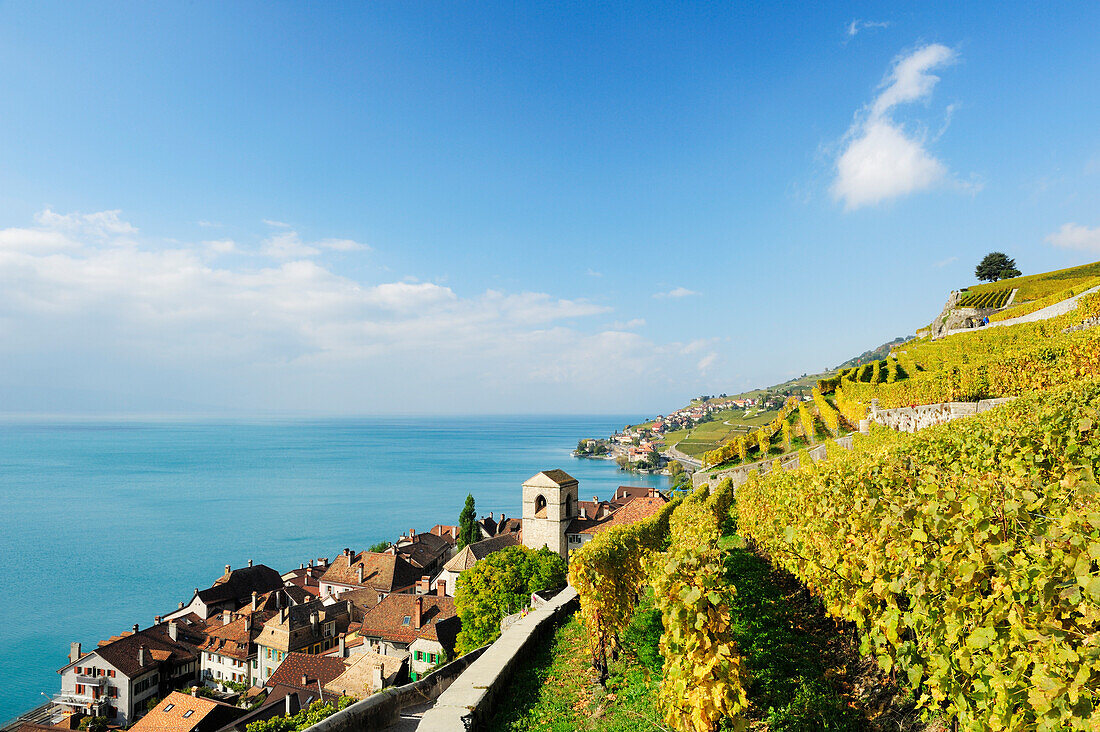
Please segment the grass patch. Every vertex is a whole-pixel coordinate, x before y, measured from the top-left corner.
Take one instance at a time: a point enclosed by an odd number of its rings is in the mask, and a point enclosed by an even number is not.
[[[660,681],[662,661],[658,648],[662,628],[659,614],[648,600],[641,605],[621,638],[623,648],[619,659],[610,663],[609,676],[606,689],[600,685],[586,646],[584,625],[576,614],[555,631],[551,642],[545,643],[518,668],[511,683],[496,703],[497,711],[486,728],[495,732],[564,732],[578,730],[609,730],[613,732],[640,732],[664,728],[655,704]]]

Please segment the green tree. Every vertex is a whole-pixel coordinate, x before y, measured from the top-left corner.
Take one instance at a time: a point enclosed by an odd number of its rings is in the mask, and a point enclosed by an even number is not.
[[[528,606],[531,593],[548,589],[555,589],[565,584],[566,563],[559,555],[544,547],[536,551],[523,546],[512,546],[489,555],[461,574],[458,580],[455,597],[455,605],[462,627],[457,639],[456,648],[460,655],[494,641],[500,634],[500,623],[503,618]]]
[[[479,541],[481,537],[476,515],[475,501],[471,493],[467,495],[465,505],[460,514],[459,519],[459,534],[457,538],[457,548],[462,550],[466,545]]]
[[[656,469],[660,467],[661,460],[661,456],[659,452],[656,448],[652,448],[648,453],[646,457],[647,465],[652,469]]]
[[[78,730],[85,730],[88,732],[106,732],[109,721],[107,717],[98,716],[92,717],[85,717],[81,719],[78,725]]]
[[[679,475],[684,472],[683,466],[680,462],[676,460],[671,460],[668,465],[669,472],[671,477],[675,477]]]
[[[1006,279],[1020,276],[1021,272],[1016,267],[1015,261],[1002,252],[989,252],[975,268],[975,277],[981,281],[995,282],[1000,279]]]
[[[391,546],[391,542],[386,541],[382,540],[371,545],[368,549],[369,552],[376,553],[380,553],[385,551]]]

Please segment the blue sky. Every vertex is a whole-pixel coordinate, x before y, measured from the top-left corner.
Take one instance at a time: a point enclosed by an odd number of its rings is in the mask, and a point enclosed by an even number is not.
[[[1026,274],[1100,259],[1100,61],[1095,42],[1100,4],[925,4],[916,7],[869,3],[817,7],[734,4],[221,3],[153,4],[4,3],[0,8],[0,295],[0,411],[128,413],[658,412],[700,393],[733,392],[825,368],[931,321],[951,289],[972,283],[973,264],[988,250],[1006,250]]]

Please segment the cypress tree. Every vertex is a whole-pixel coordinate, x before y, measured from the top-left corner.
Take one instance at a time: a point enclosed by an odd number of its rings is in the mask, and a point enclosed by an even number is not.
[[[472,494],[468,494],[465,505],[460,514],[459,519],[459,531],[457,539],[457,545],[458,549],[462,549],[468,544],[476,542],[480,539],[480,532],[477,524],[475,502]]]

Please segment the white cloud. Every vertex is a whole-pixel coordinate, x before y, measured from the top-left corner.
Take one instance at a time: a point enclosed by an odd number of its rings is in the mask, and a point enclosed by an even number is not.
[[[890,115],[898,106],[929,98],[939,78],[930,72],[954,62],[958,56],[954,50],[939,44],[930,44],[895,59],[892,69],[883,82],[879,93],[869,106],[860,111],[844,138],[845,145],[836,162],[836,177],[831,189],[834,198],[843,201],[847,211],[934,187],[948,179],[947,167],[926,150],[926,134],[909,132]]]
[[[646,326],[646,320],[642,318],[636,318],[626,321],[616,321],[610,326],[614,330],[632,330]]]
[[[601,272],[593,270],[594,269],[589,268],[586,273],[588,276],[595,277],[602,277],[603,275]]]
[[[936,268],[942,268],[948,265],[953,263],[958,260],[958,256],[952,256],[936,262],[932,265]]]
[[[219,227],[222,225],[219,223],[206,220],[200,220],[196,222],[200,227],[209,228]]]
[[[653,297],[657,299],[677,299],[686,297],[699,295],[700,293],[681,286],[680,286],[666,292],[659,292],[654,294]]]
[[[1044,241],[1057,247],[1095,252],[1100,252],[1100,227],[1092,228],[1074,223],[1065,223],[1058,231],[1047,236]]]
[[[847,29],[847,36],[849,39],[855,37],[861,30],[880,28],[886,28],[890,26],[890,21],[867,21],[856,19],[851,21]]]
[[[46,253],[79,248],[79,243],[60,232],[44,229],[18,228],[0,229],[0,250],[36,253]]]
[[[211,254],[226,254],[235,253],[239,251],[234,241],[230,239],[224,239],[222,240],[208,240],[202,242],[202,246],[206,248]]]
[[[304,242],[297,231],[289,228],[273,234],[263,241],[261,248],[261,253],[272,258],[281,260],[312,257],[318,255],[324,250],[338,251],[343,252],[370,249],[367,245],[349,239],[335,238],[324,239],[312,242]]]
[[[228,239],[162,246],[141,239],[122,247],[117,242],[134,231],[118,225],[119,235],[99,237],[113,218],[53,216],[39,220],[73,222],[85,232],[68,238],[51,229],[13,228],[0,230],[0,360],[32,381],[20,392],[50,394],[72,390],[135,394],[143,392],[234,409],[302,409],[317,412],[438,411],[581,411],[623,409],[626,397],[659,383],[699,386],[699,364],[709,365],[705,343],[658,343],[626,330],[598,330],[588,319],[609,313],[610,308],[581,299],[558,298],[549,293],[488,291],[467,295],[438,283],[410,281],[357,282],[309,258],[252,266],[264,260],[210,256],[240,250]]]
[[[697,365],[697,370],[701,373],[705,373],[715,364],[718,359],[718,354],[714,352],[710,352],[700,359]]]
[[[61,215],[46,209],[36,215],[36,221],[42,227],[56,231],[93,236],[100,239],[127,234],[136,234],[138,230],[128,222],[121,220],[120,215],[120,210],[111,210],[86,214],[81,214],[77,212]]]
[[[281,221],[269,219],[262,219],[263,223],[269,226],[277,228],[292,228],[290,224]]]

